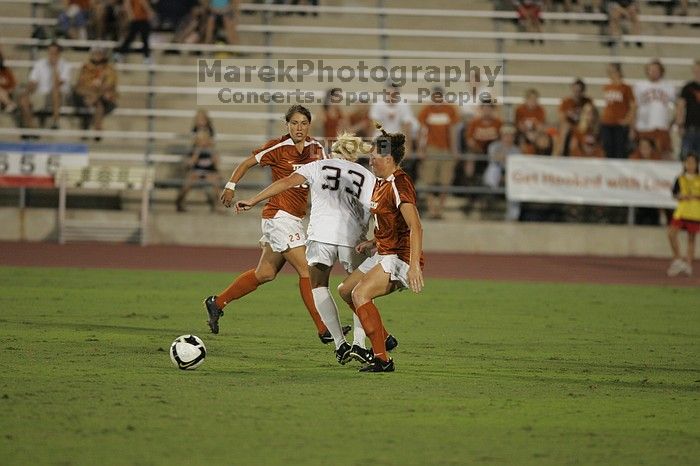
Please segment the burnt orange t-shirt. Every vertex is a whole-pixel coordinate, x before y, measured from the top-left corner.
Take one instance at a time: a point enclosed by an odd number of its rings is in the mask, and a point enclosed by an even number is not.
[[[304,142],[304,149],[300,155],[290,135],[288,134],[279,138],[268,141],[264,146],[252,152],[261,166],[271,166],[273,182],[288,176],[301,166],[319,159],[326,158],[322,145],[317,141],[308,137]],[[306,213],[308,193],[308,188],[302,187],[294,187],[274,196],[269,199],[262,212],[262,218],[267,219],[273,218],[280,210],[302,219]]]
[[[411,178],[401,169],[397,169],[393,174],[385,179],[378,179],[372,195],[371,212],[375,217],[376,224],[374,232],[378,253],[382,255],[389,255],[396,254],[403,262],[410,263],[410,230],[400,210],[401,203],[417,204],[416,192]],[[422,268],[424,262],[422,253],[419,264]]]
[[[479,148],[481,154],[486,154],[488,145],[499,138],[499,133],[502,123],[500,119],[495,117],[487,119],[476,117],[468,124],[467,135],[468,140],[473,138]]]
[[[604,157],[604,151],[595,134],[588,132],[583,133],[577,127],[571,132],[570,151],[570,155],[574,157]]]
[[[7,67],[3,68],[5,69],[0,70],[0,88],[10,92],[16,87],[16,79],[12,71]]]
[[[418,118],[419,122],[427,129],[427,145],[431,147],[447,150],[451,149],[451,130],[452,126],[459,122],[459,115],[454,105],[440,103],[442,104],[433,104],[427,105],[421,109]]]
[[[630,109],[631,104],[635,99],[631,86],[623,83],[619,84],[609,84],[604,86],[603,89],[606,105],[602,113],[601,120],[601,124],[612,125],[619,125]]]
[[[341,123],[344,117],[342,111],[335,107],[331,107],[325,112],[324,127],[324,137],[329,138],[335,138],[339,135],[339,131]]]
[[[533,108],[529,108],[526,104],[518,106],[515,113],[515,126],[519,129],[524,125],[526,130],[541,125],[545,123],[545,111],[543,107],[539,105]]]
[[[565,117],[570,124],[577,124],[579,120],[580,116],[581,110],[586,103],[593,103],[588,97],[584,97],[577,103],[572,97],[567,97],[561,101],[559,111],[564,114]]]
[[[133,15],[133,21],[144,21],[148,20],[148,14],[146,8],[142,2],[147,0],[130,0],[131,4],[131,7]]]

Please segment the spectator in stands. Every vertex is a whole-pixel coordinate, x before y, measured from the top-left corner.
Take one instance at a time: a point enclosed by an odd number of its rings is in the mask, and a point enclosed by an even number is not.
[[[443,98],[444,92],[442,88],[434,87],[431,93],[431,102],[422,107],[418,116],[418,120],[421,126],[418,148],[418,154],[420,161],[418,178],[424,186],[438,186],[445,187],[451,185],[454,175],[456,160],[458,156],[456,132],[456,126],[460,121],[458,110],[454,104],[445,103]],[[447,194],[446,192],[428,194],[428,217],[432,219],[441,219]]]
[[[381,122],[385,130],[389,133],[403,133],[406,137],[406,156],[404,159],[404,170],[407,170],[407,166],[409,162],[410,151],[413,146],[414,134],[419,129],[419,124],[413,114],[409,105],[401,98],[400,91],[400,87],[397,83],[389,82],[386,86],[382,95],[377,101],[372,103],[369,114],[371,120]]]
[[[95,47],[90,52],[89,60],[82,66],[75,89],[76,106],[81,109],[88,109],[93,115],[83,119],[83,129],[88,129],[91,125],[95,131],[100,131],[103,127],[103,118],[117,107],[117,72],[109,62],[107,51],[103,48]],[[99,137],[94,138],[99,141]]]
[[[542,6],[541,1],[533,0],[513,0],[513,4],[518,14],[518,23],[521,29],[522,30],[528,33],[542,33],[542,17],[541,19]],[[541,38],[539,43],[545,43]],[[534,43],[534,39],[530,41]]]
[[[176,28],[175,33],[173,38],[173,42],[178,43],[194,44],[204,42],[206,24],[208,16],[208,11],[206,7],[196,2],[185,16],[181,19]]]
[[[630,134],[630,126],[635,117],[636,109],[636,104],[632,87],[623,82],[622,68],[619,63],[608,64],[607,73],[611,82],[603,87],[604,96],[606,103],[601,120],[601,139],[607,158],[623,158],[627,157]]]
[[[539,93],[535,88],[530,88],[525,92],[524,103],[517,107],[515,113],[515,125],[519,133],[524,134],[533,129],[538,130],[542,129],[546,122],[546,116],[544,108],[539,103]]]
[[[124,7],[129,22],[127,35],[122,43],[116,50],[115,61],[120,61],[123,54],[129,53],[131,44],[139,33],[142,43],[142,51],[145,63],[149,64],[152,63],[150,56],[150,46],[149,41],[151,29],[151,22],[155,20],[155,14],[148,0],[124,0]]]
[[[468,150],[471,154],[480,155],[486,155],[489,145],[499,137],[499,132],[502,125],[502,121],[496,114],[495,104],[490,103],[482,103],[479,108],[480,112],[478,116],[471,120],[467,128],[465,137]],[[476,176],[480,178],[489,162],[481,160],[477,161],[473,160],[468,160],[465,165],[465,172],[468,178]]]
[[[669,129],[669,124],[671,120],[671,106],[675,99],[675,90],[671,84],[662,79],[665,73],[665,68],[657,58],[646,65],[647,81],[634,83],[634,92],[637,108],[635,124],[635,130],[638,138],[651,138],[655,141],[655,145],[662,158],[667,159],[671,157],[672,150]]]
[[[569,151],[569,155],[575,157],[605,157],[604,151],[599,141],[599,131],[598,112],[592,103],[587,103],[583,106],[578,123],[573,129],[571,133]]]
[[[206,131],[209,135],[213,142],[215,136],[215,132],[213,124],[211,119],[208,114],[206,110],[200,108],[196,113],[194,119],[192,129],[192,134],[195,135],[200,131]]]
[[[675,14],[674,13],[675,8],[680,6],[680,10],[678,14],[681,16],[688,16],[689,0],[667,0],[663,2],[664,9],[667,16],[671,16]],[[672,23],[667,24],[672,26]]]
[[[619,40],[621,36],[621,24],[623,20],[629,20],[630,24],[630,28],[633,35],[640,35],[639,7],[636,0],[608,0],[607,7],[609,26],[609,34],[613,40]],[[640,42],[636,42],[637,47],[641,47],[644,45]]]
[[[534,155],[547,156],[551,156],[553,153],[553,142],[552,137],[548,133],[544,131],[540,131],[537,135],[534,141]]]
[[[675,122],[678,127],[682,137],[681,153],[681,157],[685,157],[689,153],[700,154],[700,59],[695,61],[693,68],[693,73],[694,79],[685,84],[680,93],[676,106],[676,115]]]
[[[630,154],[629,158],[633,160],[660,160],[660,157],[656,149],[653,139],[649,138],[641,138],[638,143],[636,149]]]
[[[92,2],[92,10],[94,34],[94,38],[98,40],[104,40],[119,41],[122,19],[125,13],[120,0],[97,0]]]
[[[371,138],[374,132],[374,125],[369,115],[370,109],[368,98],[360,96],[359,101],[353,108],[348,118],[349,130],[357,136],[363,138]]]
[[[585,104],[593,102],[586,94],[586,85],[580,78],[576,78],[571,86],[571,96],[562,99],[559,108],[559,132],[554,149],[554,155],[568,155],[569,143],[571,129],[578,124],[581,111]]]
[[[237,26],[238,18],[240,17],[239,0],[208,0],[209,12],[206,24],[204,43],[214,43],[217,35],[218,28],[223,26],[225,32],[226,42],[229,44],[238,44]]]
[[[3,109],[7,113],[13,113],[17,107],[13,99],[12,94],[16,86],[16,79],[12,71],[4,62],[4,57],[1,50],[0,52],[0,109]]]
[[[339,88],[332,88],[327,91],[323,103],[323,138],[335,138],[347,128],[347,119],[342,109],[340,104],[342,100],[342,90]]]
[[[499,189],[504,183],[504,176],[506,169],[506,160],[508,156],[520,154],[520,150],[515,141],[517,131],[513,125],[505,124],[499,129],[499,139],[490,144],[488,148],[489,161],[483,177],[483,184],[493,189]],[[506,213],[506,220],[517,220],[519,216],[520,210],[519,203],[509,202]]]
[[[199,129],[195,135],[194,145],[191,156],[186,165],[189,170],[187,174],[182,188],[177,198],[176,202],[177,212],[185,212],[184,203],[185,197],[195,183],[199,181],[203,180],[209,183],[211,187],[211,196],[207,196],[208,202],[212,211],[216,210],[218,202],[217,202],[222,183],[222,179],[218,171],[219,165],[219,157],[214,147],[214,143],[212,138],[210,132],[205,129]]]
[[[89,20],[90,10],[90,4],[91,0],[64,0],[64,10],[58,16],[57,29],[60,35],[69,39],[80,40],[87,40],[87,25]]]
[[[21,120],[23,127],[36,128],[36,122],[33,114],[35,110],[51,112],[51,129],[59,129],[60,108],[63,100],[70,94],[70,65],[61,57],[62,47],[54,41],[48,46],[47,57],[36,61],[30,72],[28,82],[20,97],[19,104],[21,112]]]

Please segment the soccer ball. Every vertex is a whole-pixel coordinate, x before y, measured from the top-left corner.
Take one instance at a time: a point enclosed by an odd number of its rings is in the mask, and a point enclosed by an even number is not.
[[[185,370],[193,370],[200,366],[203,362],[206,356],[206,349],[201,339],[194,335],[182,335],[173,342],[170,348],[170,357],[174,365],[180,369]]]

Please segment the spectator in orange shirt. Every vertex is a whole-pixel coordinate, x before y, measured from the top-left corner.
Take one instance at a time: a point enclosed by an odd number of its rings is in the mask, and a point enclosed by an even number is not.
[[[78,108],[91,110],[92,117],[86,116],[82,124],[83,129],[88,129],[92,123],[94,129],[98,131],[102,130],[103,118],[114,110],[117,104],[117,74],[115,69],[109,62],[106,50],[95,46],[90,53],[89,60],[81,67],[74,93],[76,104]]]
[[[472,120],[468,125],[466,132],[466,140],[468,151],[472,154],[485,155],[490,144],[499,138],[499,132],[502,125],[501,119],[496,116],[495,107],[492,103],[482,103],[479,108],[479,115]],[[480,160],[476,162],[473,160],[468,160],[465,166],[466,176],[471,177],[476,176],[481,177],[488,163],[486,160]]]
[[[588,103],[583,106],[578,123],[571,133],[569,148],[569,154],[574,157],[604,157],[604,151],[598,140],[598,116],[597,111],[592,103]]]
[[[12,97],[12,93],[17,84],[16,79],[11,69],[4,64],[4,58],[0,50],[0,107],[3,108],[5,112],[10,113],[14,112],[16,110],[17,106]]]
[[[654,139],[650,138],[641,138],[638,143],[635,151],[630,154],[629,158],[635,160],[661,160],[661,156],[656,149]]]
[[[600,136],[607,158],[626,158],[631,124],[636,113],[636,104],[632,87],[623,82],[622,68],[619,63],[608,64],[607,71],[610,82],[603,89],[606,105],[603,111],[601,119]]]
[[[326,138],[337,138],[340,133],[346,129],[347,123],[346,118],[339,104],[342,98],[342,90],[339,88],[333,88],[328,90],[325,96],[323,106],[323,136]]]
[[[139,33],[142,43],[142,51],[145,63],[151,64],[149,38],[151,30],[151,21],[155,18],[155,14],[148,0],[124,0],[124,8],[127,14],[129,21],[129,26],[127,35],[122,43],[116,51],[115,61],[121,61],[121,55],[129,52],[131,44]]]
[[[534,128],[538,130],[546,123],[546,117],[544,108],[538,103],[539,93],[536,89],[532,88],[526,91],[524,103],[516,108],[515,117],[515,125],[518,131],[523,134]]]
[[[419,142],[418,154],[421,161],[419,169],[419,179],[421,184],[429,186],[437,185],[442,187],[451,185],[453,178],[457,155],[457,147],[455,133],[456,126],[460,120],[456,106],[443,102],[443,90],[437,87],[432,90],[431,98],[432,102],[423,107],[418,116],[418,120],[421,126],[421,135]],[[430,193],[428,197],[428,216],[432,219],[441,219],[447,192]]]
[[[373,136],[375,130],[374,125],[369,116],[370,106],[367,98],[361,96],[358,103],[354,106],[353,110],[348,117],[348,121],[350,132],[361,138],[368,138]]]
[[[582,108],[587,103],[592,103],[591,99],[585,95],[586,87],[585,83],[578,77],[571,85],[571,96],[562,99],[559,108],[559,135],[554,152],[555,155],[568,155],[570,135],[571,129],[578,124]]]

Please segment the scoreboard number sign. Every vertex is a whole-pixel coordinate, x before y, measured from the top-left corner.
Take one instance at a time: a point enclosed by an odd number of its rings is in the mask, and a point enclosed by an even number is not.
[[[60,168],[80,168],[88,165],[88,153],[87,146],[83,144],[60,144],[6,143],[0,142],[0,187],[54,187],[55,176]]]

